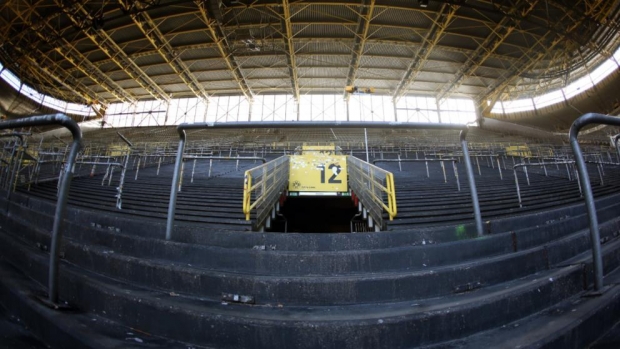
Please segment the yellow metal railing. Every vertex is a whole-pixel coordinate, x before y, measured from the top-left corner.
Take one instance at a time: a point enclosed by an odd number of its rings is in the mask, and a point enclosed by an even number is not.
[[[393,174],[367,162],[361,160],[352,156],[348,156],[347,161],[349,181],[349,186],[367,209],[371,216],[379,226],[383,227],[383,211],[387,212],[389,219],[392,220],[397,214],[397,208],[396,197]]]
[[[254,209],[256,213],[256,220],[254,226],[261,227],[269,216],[273,207],[288,184],[289,174],[289,156],[282,156],[245,172],[243,203],[243,211],[247,221],[251,220],[251,213]]]

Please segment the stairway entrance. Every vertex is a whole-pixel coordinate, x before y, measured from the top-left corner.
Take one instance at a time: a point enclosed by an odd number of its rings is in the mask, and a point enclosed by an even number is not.
[[[357,213],[357,208],[353,203],[350,197],[289,197],[281,209],[281,214],[286,218],[287,228],[287,232],[298,233],[304,233],[308,232],[317,233],[349,233],[351,221]],[[273,231],[285,232],[284,220],[280,218],[275,221],[273,227]]]

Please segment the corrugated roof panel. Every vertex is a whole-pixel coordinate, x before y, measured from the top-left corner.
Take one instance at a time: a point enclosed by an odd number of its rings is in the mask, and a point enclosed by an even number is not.
[[[395,89],[399,81],[394,81],[383,79],[376,80],[374,79],[362,79],[358,78],[355,82],[356,87],[357,86],[366,87],[372,87],[376,89],[386,89],[390,90]]]
[[[295,37],[303,39],[306,38],[352,38],[354,37],[357,24],[355,23],[349,25],[335,24],[308,25],[304,24],[294,24],[292,26]]]
[[[277,88],[284,88],[291,89],[291,82],[289,78],[283,78],[281,79],[247,79],[248,84],[249,84],[251,89],[268,89],[272,87]]]
[[[220,89],[233,89],[239,91],[239,95],[241,92],[239,86],[236,82],[229,80],[212,80],[210,81],[202,81],[200,82],[203,87],[207,90],[209,91],[213,91],[217,92]]]
[[[432,82],[426,81],[414,81],[407,89],[408,92],[415,91],[420,92],[431,93],[436,94],[436,91],[440,89],[443,85],[443,83]]]
[[[204,71],[197,72],[195,71],[191,73],[196,77],[196,79],[200,81],[211,81],[224,80],[228,79],[233,80],[232,73],[226,69],[222,70]]]
[[[454,77],[454,74],[448,73],[423,71],[419,73],[416,79],[416,80],[423,81],[442,83]]]
[[[176,33],[167,37],[169,44],[175,47],[181,47],[189,45],[194,45],[212,43],[213,41],[208,33],[207,29],[203,27],[201,30],[183,33]]]
[[[489,68],[482,66],[479,67],[477,67],[473,74],[480,77],[495,78],[499,76],[504,72],[493,68]]]
[[[469,57],[466,52],[460,52],[443,50],[439,48],[432,50],[429,56],[429,60],[445,61],[452,62],[461,63],[466,62]]]
[[[403,3],[407,8],[399,7],[386,9],[381,7],[377,7],[374,12],[375,17],[373,19],[372,23],[377,25],[381,23],[385,23],[391,25],[415,28],[428,28],[432,23],[431,18],[423,12],[415,4],[413,8],[411,6],[411,1]],[[432,18],[436,17],[436,14],[429,14]]]
[[[310,67],[308,68],[298,68],[298,75],[303,78],[323,78],[333,80],[345,80],[344,76],[348,73],[348,68],[328,67]]]
[[[369,35],[368,40],[372,41],[375,40],[390,41],[408,43],[414,44],[415,43],[421,43],[423,39],[419,31],[414,31],[410,29],[406,28],[395,28],[375,26],[371,26],[371,28],[369,31]]]
[[[300,85],[308,87],[314,87],[312,88],[321,87],[333,89],[336,89],[344,92],[344,86],[347,80],[345,79],[334,77],[333,79],[317,78],[300,78]]]
[[[176,74],[176,73],[169,64],[165,63],[160,64],[147,67],[143,67],[143,69],[144,73],[150,76],[155,76],[167,74]]]
[[[237,63],[244,69],[249,69],[259,67],[281,66],[286,63],[286,57],[284,53],[281,53],[277,55],[269,54],[259,54],[244,56],[236,56]]]
[[[419,45],[416,43],[404,43],[406,42],[398,43],[397,42],[391,43],[382,43],[370,41],[365,46],[364,54],[375,55],[389,55],[395,57],[400,57],[409,59],[412,58],[419,48]]]
[[[197,71],[222,70],[229,70],[228,66],[223,59],[217,58],[213,59],[203,59],[187,60],[183,60],[183,61],[190,71],[197,72]]]
[[[439,45],[445,46],[454,47],[465,49],[473,51],[477,49],[479,45],[485,38],[472,37],[468,37],[463,35],[456,35],[449,33],[445,33],[439,41]]]
[[[428,60],[422,69],[433,72],[451,74],[455,74],[461,66],[462,64],[458,62],[454,62],[433,60]]]
[[[351,54],[352,45],[352,41],[334,40],[326,40],[316,39],[309,42],[307,40],[303,40],[295,43],[295,49],[296,55],[311,54]]]
[[[291,3],[290,11],[292,15],[292,22],[316,22],[325,21],[325,19],[329,19],[332,21],[355,24],[358,19],[359,6],[355,6],[361,3],[357,1],[353,1],[350,6],[321,4],[313,4],[309,2]]]
[[[376,56],[362,55],[360,58],[360,62],[359,67],[366,67],[375,68],[373,67],[388,69],[398,69],[396,70],[406,69],[406,65],[402,63],[404,63],[402,59],[386,56]]]
[[[289,78],[288,68],[258,68],[252,69],[244,70],[244,75],[246,79],[272,79],[285,78]]]
[[[404,74],[404,70],[385,69],[377,68],[370,68],[360,67],[356,75],[357,79],[371,79],[382,80],[387,79],[396,80],[400,80]]]
[[[303,55],[298,58],[297,63],[297,67],[327,67],[342,66],[347,67],[351,60],[351,54],[343,54],[341,55]]]

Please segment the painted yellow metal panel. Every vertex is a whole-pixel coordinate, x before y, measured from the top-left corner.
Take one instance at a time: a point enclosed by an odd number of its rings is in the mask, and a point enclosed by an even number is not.
[[[289,191],[300,192],[348,192],[347,177],[347,166],[346,155],[336,155],[321,153],[312,153],[300,155],[292,155],[290,159]]]
[[[302,154],[315,153],[328,153],[332,154],[335,152],[335,148],[334,144],[322,145],[310,145],[304,144],[302,147]]]
[[[528,146],[524,145],[525,146],[512,146],[506,147],[506,155],[509,156],[514,156],[529,157],[533,156]]]

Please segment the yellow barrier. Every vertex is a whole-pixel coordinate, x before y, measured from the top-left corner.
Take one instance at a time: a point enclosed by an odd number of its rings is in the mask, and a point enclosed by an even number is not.
[[[255,225],[259,227],[262,225],[271,212],[271,210],[277,201],[280,195],[286,188],[289,176],[289,156],[283,156],[276,159],[249,170],[245,171],[243,202],[243,211],[247,220],[249,221],[252,210],[256,210],[256,220]]]
[[[397,214],[397,207],[394,180],[393,174],[378,167],[351,156],[347,157],[349,177],[349,185],[376,222],[383,226],[382,212],[386,211],[391,221]]]

